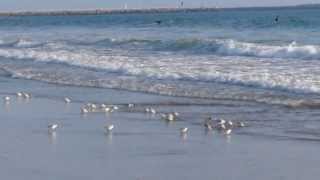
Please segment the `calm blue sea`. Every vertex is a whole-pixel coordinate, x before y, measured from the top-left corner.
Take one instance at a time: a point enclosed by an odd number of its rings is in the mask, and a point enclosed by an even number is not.
[[[4,76],[10,76],[14,78],[23,78],[61,84],[87,86],[102,88],[117,88],[129,90],[176,96],[242,100],[294,106],[319,106],[318,100],[320,89],[320,9],[297,9],[283,8],[281,9],[248,9],[220,10],[208,12],[149,13],[101,15],[93,16],[39,16],[17,17],[0,17],[0,74]],[[278,22],[274,21],[278,15]],[[155,21],[161,21],[160,25]]]

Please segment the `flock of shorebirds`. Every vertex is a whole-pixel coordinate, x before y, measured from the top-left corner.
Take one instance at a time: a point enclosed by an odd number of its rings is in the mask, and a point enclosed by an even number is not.
[[[229,120],[219,119],[213,119],[212,117],[208,117],[203,123],[203,125],[206,131],[213,131],[215,130],[220,132],[225,135],[229,135],[232,133],[232,129],[237,128],[241,128],[246,126],[244,122],[233,122]],[[119,106],[115,105],[99,104],[92,103],[88,103],[81,107],[80,112],[83,114],[98,112],[103,112],[110,113],[115,111],[119,109]],[[165,120],[169,122],[175,121],[179,119],[180,113],[176,112],[164,113],[160,113],[155,109],[151,107],[144,108],[144,113],[155,115],[157,114],[160,115],[161,119]],[[31,94],[24,92],[17,92],[16,95],[18,98],[31,99]],[[48,132],[51,133],[55,132],[59,128],[59,124],[48,124]],[[104,127],[106,133],[112,133],[115,126],[113,124],[109,124]],[[186,135],[189,131],[188,127],[183,127],[179,129],[181,135]],[[3,99],[5,103],[10,103],[11,97],[6,95]],[[64,102],[68,104],[72,102],[71,98],[65,97]],[[136,105],[131,103],[126,105],[128,109],[132,108]]]

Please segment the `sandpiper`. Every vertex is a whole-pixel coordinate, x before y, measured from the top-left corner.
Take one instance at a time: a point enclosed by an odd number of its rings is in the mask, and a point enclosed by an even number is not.
[[[100,108],[106,108],[108,106],[106,104],[102,104],[101,103]]]
[[[181,113],[175,112],[171,113],[176,117],[178,117],[180,114]]]
[[[207,121],[204,125],[204,126],[206,129],[207,130],[212,131],[210,130],[214,130],[213,129],[212,125],[208,122]]]
[[[242,122],[238,122],[237,125],[239,127],[245,127],[245,123]]]
[[[175,115],[170,113],[170,114],[167,115],[167,120],[172,121],[176,119],[176,116]]]
[[[145,108],[145,112],[147,113],[156,114],[156,110],[154,108],[150,107],[151,108],[147,107],[149,108]]]
[[[232,129],[228,129],[224,131],[225,136],[226,135],[230,135],[232,131]]]
[[[188,132],[188,128],[186,127],[182,127],[184,128],[180,128],[180,133],[182,134],[186,134]]]
[[[113,124],[105,126],[105,128],[108,133],[112,132],[113,128],[114,130],[114,125]]]
[[[226,130],[226,128],[225,124],[219,124],[216,126],[218,130]]]
[[[106,107],[102,110],[104,110],[104,112],[112,112],[112,109],[108,107]]]
[[[31,98],[31,94],[24,92],[22,92],[22,96],[26,99],[30,99]]]
[[[92,109],[92,110],[97,108],[97,105],[93,103],[88,103],[84,106],[90,109]]]
[[[169,121],[173,121],[176,120],[176,116],[174,114],[170,113],[168,114],[163,114],[162,117],[167,120]]]
[[[95,104],[91,104],[91,106],[89,106],[93,109],[96,109],[97,107],[97,105]]]
[[[48,126],[48,130],[49,132],[53,132],[59,127],[58,124],[51,124],[49,125]]]
[[[213,130],[213,122],[211,117],[209,117],[205,120],[204,124],[204,128],[205,126],[206,130],[211,130],[209,131]]]
[[[81,113],[84,114],[88,113],[89,111],[86,107],[82,107],[81,109]]]
[[[10,101],[10,97],[8,96],[6,96],[3,98],[5,102],[9,102]]]
[[[226,125],[231,128],[233,127],[233,122],[229,120],[229,121],[226,122]]]
[[[154,108],[150,108],[150,113],[155,114],[157,113],[155,109]]]
[[[71,99],[67,97],[64,98],[65,103],[71,103]]]
[[[226,120],[222,119],[219,119],[218,121],[218,125],[221,125],[226,123]]]

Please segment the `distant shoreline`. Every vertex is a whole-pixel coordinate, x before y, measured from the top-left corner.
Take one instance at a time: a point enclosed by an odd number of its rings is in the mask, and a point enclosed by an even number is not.
[[[301,4],[303,5],[289,6],[280,6],[274,7],[276,6],[262,7],[245,7],[223,8],[214,7],[204,8],[161,8],[139,9],[104,9],[82,10],[60,10],[38,11],[27,11],[5,12],[0,12],[0,16],[63,16],[86,15],[97,15],[118,14],[122,14],[143,13],[168,13],[173,12],[171,13],[178,12],[204,12],[208,11],[231,10],[236,10],[234,9],[240,10],[261,9],[261,10],[266,9],[282,9],[286,8],[290,9],[303,8],[313,9],[311,8],[320,8],[320,4],[315,4],[311,5],[307,4]]]
[[[94,15],[115,14],[120,14],[141,13],[158,13],[179,12],[191,12],[210,11],[214,11],[218,9],[219,8],[152,8],[148,9],[104,9],[84,10],[67,10],[47,11],[31,11],[11,12],[0,12],[0,16],[57,16],[64,15],[62,16],[82,15]]]

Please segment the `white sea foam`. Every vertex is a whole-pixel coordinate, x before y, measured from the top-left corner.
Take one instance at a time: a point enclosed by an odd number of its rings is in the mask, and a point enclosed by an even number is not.
[[[90,43],[90,45],[94,45],[94,44],[106,46],[120,46],[127,45],[126,47],[132,46],[136,48],[141,48],[164,51],[186,51],[196,53],[212,54],[226,56],[242,56],[264,58],[284,58],[307,59],[320,59],[320,45],[309,45],[299,44],[294,41],[288,44],[275,45],[259,43],[251,43],[238,41],[231,39],[196,39],[192,38],[186,39],[164,40],[132,39],[113,39],[106,39]]]
[[[34,46],[40,44],[37,42],[33,41],[30,39],[20,39],[16,41],[15,46],[18,47],[22,48],[25,47],[29,47]]]
[[[148,49],[151,47],[153,50],[172,51],[189,51],[199,54],[199,53],[212,54],[227,56],[245,56],[263,58],[284,58],[307,59],[320,59],[320,45],[309,45],[299,44],[294,41],[288,44],[275,45],[259,43],[251,43],[238,41],[231,39],[215,39],[211,40],[197,39],[191,38],[187,39],[165,40],[158,40],[136,39],[111,39],[106,39],[99,41],[91,43],[91,45],[98,44],[113,46],[125,45],[130,46]]]
[[[217,41],[218,48],[217,49],[217,53],[223,55],[251,56],[263,58],[286,58],[309,59],[320,59],[320,47],[315,45],[298,45],[295,41],[287,45],[267,45],[251,43],[240,42],[232,40],[224,40],[222,41]]]
[[[150,53],[142,51],[129,51],[119,48],[109,49],[107,54],[88,48],[80,48],[71,46],[66,43],[51,42],[41,47],[29,48],[24,48],[8,47],[0,48],[0,56],[9,59],[13,66],[18,65],[23,59],[24,61],[37,64],[42,63],[57,63],[65,67],[65,71],[70,71],[70,67],[74,67],[84,69],[93,69],[98,74],[88,73],[69,73],[67,79],[62,67],[53,77],[50,65],[45,68],[36,66],[15,68],[4,69],[18,77],[41,80],[51,82],[67,84],[99,86],[113,88],[121,88],[133,90],[153,92],[162,94],[175,95],[198,96],[205,97],[210,93],[210,89],[197,90],[198,83],[219,83],[277,90],[282,90],[296,92],[309,92],[320,93],[320,71],[318,67],[320,66],[320,61],[316,59],[319,55],[319,47],[310,45],[306,46],[299,45],[294,42],[285,46],[266,45],[240,42],[232,40],[214,40],[216,46],[214,55],[210,54],[190,54],[186,55],[166,51],[162,52]],[[109,78],[110,74],[117,74],[113,78]],[[172,81],[176,81],[174,85],[167,83]],[[88,78],[82,76],[89,76],[90,83],[87,82]],[[190,43],[204,43],[198,41]],[[145,83],[150,81],[149,85],[140,83]],[[156,84],[150,85],[157,80]],[[0,67],[5,66],[0,63]],[[123,78],[123,76],[131,78]]]
[[[177,55],[146,55],[142,58],[133,55],[129,56],[122,52],[118,51],[113,53],[115,55],[101,55],[91,51],[81,50],[75,52],[63,50],[55,51],[49,51],[29,49],[0,49],[0,56],[8,58],[19,59],[28,59],[34,62],[62,63],[68,65],[77,66],[83,68],[93,68],[99,71],[109,73],[116,73],[120,75],[133,76],[143,78],[152,78],[166,80],[181,80],[207,82],[218,82],[260,87],[267,88],[275,88],[293,91],[320,92],[320,80],[319,76],[320,72],[316,67],[320,66],[320,62],[314,61],[310,64],[306,64],[309,60],[293,60],[251,59],[239,57],[231,57],[233,58],[214,56],[191,56],[186,57]]]

